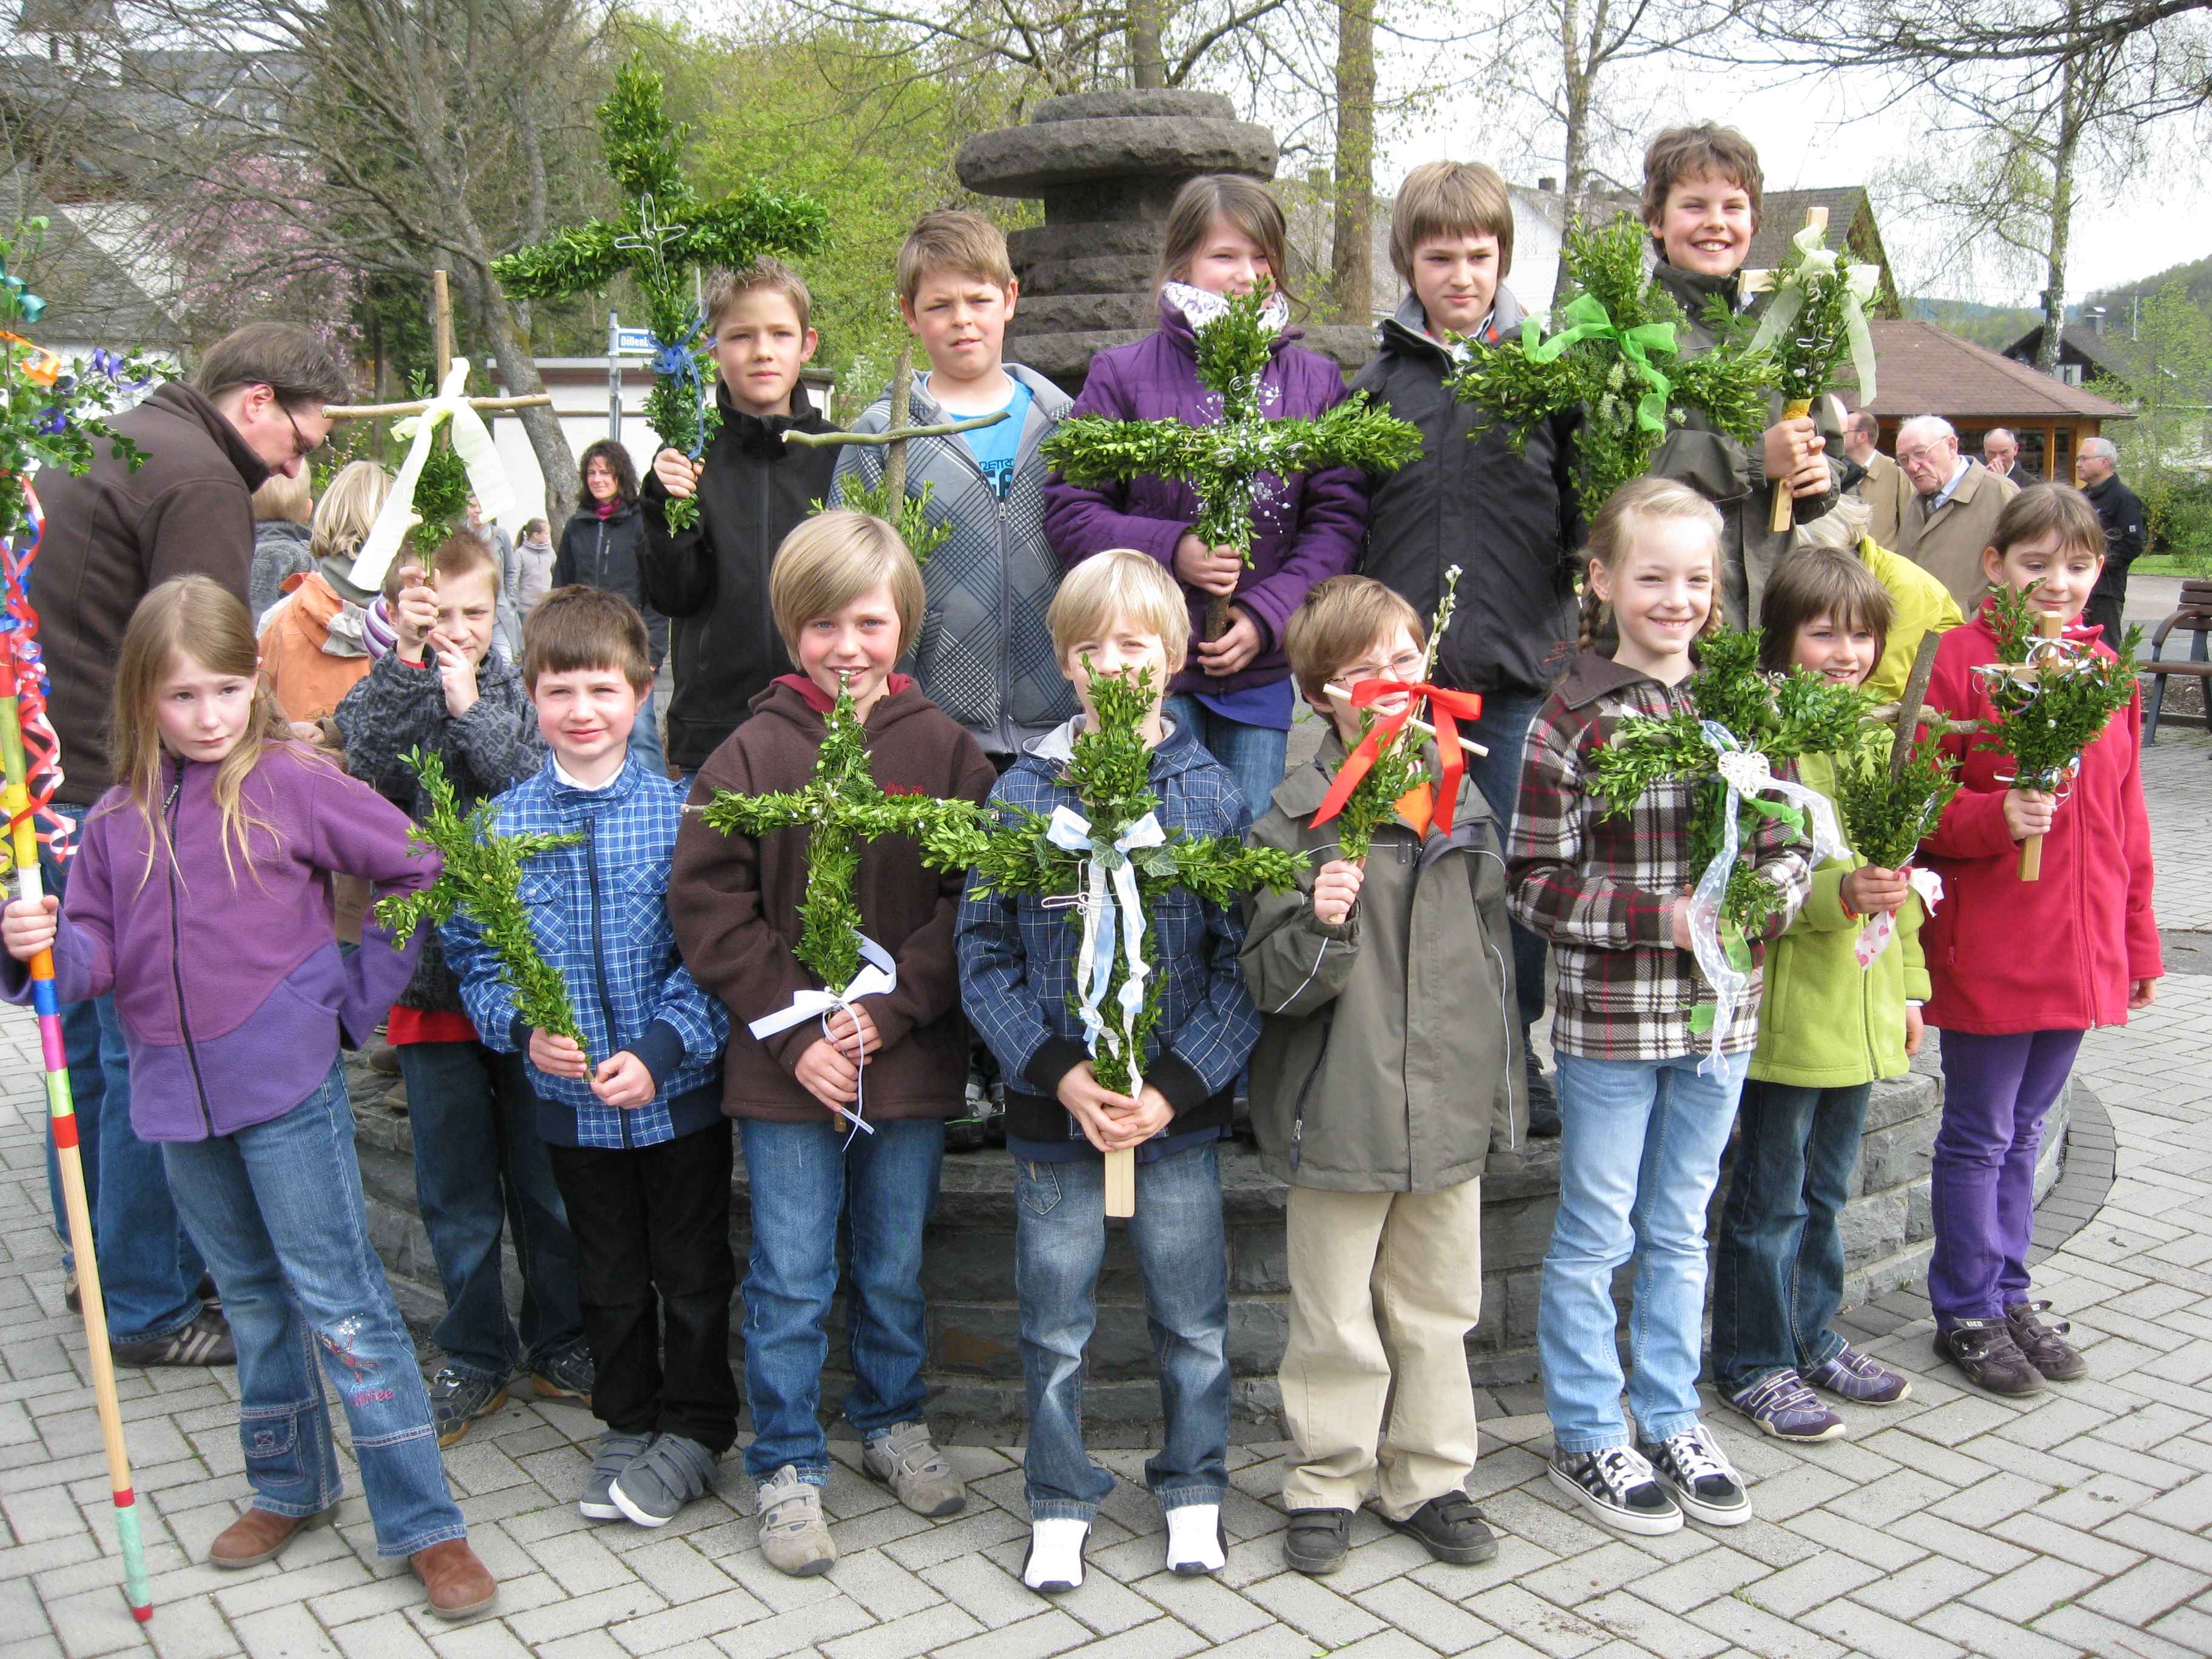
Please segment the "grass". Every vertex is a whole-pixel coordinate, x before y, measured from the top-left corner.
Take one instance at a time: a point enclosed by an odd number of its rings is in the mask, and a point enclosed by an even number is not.
[[[2171,577],[2197,577],[2212,575],[2212,554],[2191,553],[2185,554],[2148,555],[2139,557],[2130,568],[2130,574]]]

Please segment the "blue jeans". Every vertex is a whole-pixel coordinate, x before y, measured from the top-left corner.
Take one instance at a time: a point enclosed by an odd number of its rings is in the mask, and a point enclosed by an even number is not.
[[[1136,1166],[1136,1206],[1127,1227],[1143,1282],[1165,1425],[1164,1447],[1146,1464],[1146,1484],[1164,1509],[1221,1502],[1227,1487],[1225,1467],[1231,1389],[1225,1348],[1228,1316],[1226,1249],[1216,1145],[1208,1144]],[[1081,1425],[1085,1351],[1096,1326],[1095,1287],[1106,1249],[1102,1160],[1085,1157],[1053,1163],[1016,1159],[1017,1288],[1029,1424],[1024,1491],[1032,1517],[1091,1520],[1114,1485],[1114,1475],[1087,1455]]]
[[[758,1481],[792,1464],[810,1484],[827,1485],[831,1461],[817,1413],[827,1345],[824,1324],[839,1279],[836,1247],[841,1219],[848,1231],[847,1330],[854,1382],[842,1410],[866,1442],[923,1417],[927,1304],[920,1284],[924,1232],[936,1203],[945,1135],[937,1120],[884,1121],[843,1148],[845,1131],[829,1123],[740,1121],[738,1126],[751,1193],[752,1243],[744,1287],[745,1386],[755,1437],[745,1451],[746,1471]]]
[[[536,1100],[520,1056],[499,1054],[476,1041],[401,1043],[396,1049],[408,1097],[418,1203],[447,1304],[432,1338],[457,1370],[500,1384],[513,1375],[519,1359],[533,1364],[582,1337],[573,1241],[547,1153],[535,1125]],[[510,1226],[523,1283],[519,1340],[506,1303],[501,1245],[503,1223]]]
[[[1167,698],[1163,712],[1180,726],[1189,726],[1206,749],[1231,774],[1251,818],[1255,821],[1268,811],[1273,790],[1285,775],[1288,732],[1227,719],[1212,712],[1191,694],[1182,694]]]
[[[1517,803],[1528,730],[1546,699],[1542,697],[1484,693],[1482,718],[1461,730],[1489,750],[1487,757],[1465,757],[1468,774],[1493,811],[1503,842],[1509,842]],[[1515,921],[1510,921],[1520,1023],[1524,1031],[1542,1017],[1546,996],[1547,948],[1542,938]]]
[[[654,699],[649,697],[639,708],[628,747],[630,753],[635,754],[656,778],[665,778],[668,769]]]
[[[1712,1315],[1712,1374],[1719,1388],[1732,1394],[1773,1372],[1817,1368],[1846,1346],[1828,1327],[1841,1305],[1845,1257],[1838,1223],[1858,1152],[1872,1085],[1824,1089],[1753,1080],[1744,1085],[1735,1162],[1719,1230]]]
[[[369,1237],[341,1061],[317,1090],[284,1115],[230,1135],[163,1146],[172,1188],[197,1237],[205,1238],[238,1352],[240,1437],[255,1507],[282,1516],[313,1516],[337,1500],[343,1486],[317,1360],[343,1402],[380,1556],[404,1557],[466,1533],[446,1481],[428,1400],[411,1343]]]
[[[1558,1449],[1574,1454],[1631,1443],[1620,1405],[1623,1376],[1615,1339],[1614,1271],[1633,1256],[1636,1263],[1630,1335],[1629,1407],[1645,1441],[1663,1440],[1697,1422],[1701,1407],[1697,1390],[1706,1268],[1705,1218],[1750,1056],[1729,1055],[1713,1075],[1699,1077],[1696,1054],[1652,1061],[1602,1060],[1563,1053],[1557,1055],[1561,1109],[1560,1200],[1546,1259],[1539,1314],[1539,1348],[1547,1407]]]

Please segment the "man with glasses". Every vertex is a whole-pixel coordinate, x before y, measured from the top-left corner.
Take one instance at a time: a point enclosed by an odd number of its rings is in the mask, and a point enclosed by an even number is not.
[[[65,775],[56,805],[79,817],[114,781],[106,731],[114,666],[130,615],[149,588],[185,574],[208,574],[246,602],[254,545],[252,494],[272,473],[297,477],[332,424],[322,408],[349,395],[349,372],[307,329],[264,322],[241,328],[205,352],[190,380],[168,382],[110,423],[145,457],[136,471],[97,442],[92,468],[79,477],[49,468],[39,479],[47,529],[33,574],[54,724]],[[173,1207],[158,1149],[138,1140],[130,1126],[128,1056],[110,997],[62,1011],[114,1360],[126,1366],[234,1364],[234,1351],[219,1308],[207,1300],[204,1265]],[[50,891],[62,892],[67,869],[46,866]],[[50,1166],[58,1226],[62,1212],[58,1182]],[[64,1292],[75,1306],[74,1273]]]
[[[1977,611],[1987,584],[1981,572],[1981,550],[1989,544],[1999,514],[2018,491],[2018,485],[1960,453],[1955,428],[1939,416],[1926,414],[1905,422],[1895,444],[1895,459],[1911,489],[1900,518],[1899,550],[1946,584],[1962,612],[1970,617]]]

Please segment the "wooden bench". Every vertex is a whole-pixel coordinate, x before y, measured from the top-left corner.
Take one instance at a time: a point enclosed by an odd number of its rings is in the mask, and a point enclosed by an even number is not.
[[[2212,649],[2208,649],[2208,635],[2212,635],[2212,579],[2194,579],[2183,581],[2179,608],[2159,624],[2152,637],[2149,659],[2137,663],[2138,675],[2151,677],[2152,684],[2145,717],[2143,739],[2146,744],[2154,744],[2168,680],[2176,675],[2196,679],[2205,692],[2208,711],[2212,711]],[[2162,648],[2177,626],[2191,635],[2191,650],[2188,660],[2163,661]],[[2204,724],[2212,730],[2212,713],[2209,713]]]

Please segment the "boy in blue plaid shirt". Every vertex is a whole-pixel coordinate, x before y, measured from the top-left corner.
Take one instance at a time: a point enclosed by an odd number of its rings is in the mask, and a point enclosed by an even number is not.
[[[684,798],[680,787],[628,757],[629,735],[653,687],[643,618],[618,595],[572,586],[549,595],[526,624],[522,676],[550,754],[544,769],[496,799],[496,832],[576,835],[580,840],[528,860],[519,888],[538,948],[564,979],[586,1047],[523,1024],[495,954],[472,919],[459,913],[441,933],[467,1012],[487,1047],[526,1054],[538,1120],[574,1234],[582,1319],[597,1370],[592,1405],[606,1425],[578,1507],[584,1516],[659,1527],[718,1482],[718,1458],[735,1440],[738,1395],[727,1351],[735,1270],[727,1236],[733,1140],[720,1103],[719,1060],[729,1033],[726,1010],[681,964],[665,897]]]
[[[1216,1142],[1229,1124],[1231,1091],[1260,1030],[1238,966],[1242,918],[1177,888],[1150,902],[1147,948],[1159,988],[1159,1018],[1147,1041],[1142,1087],[1135,1100],[1105,1091],[1095,1074],[1076,1012],[1074,913],[1031,895],[976,896],[972,884],[960,911],[957,936],[964,1009],[1009,1079],[1006,1130],[1016,1170],[1020,1340],[1030,1421],[1024,1482],[1034,1528],[1023,1582],[1037,1591],[1069,1591],[1082,1583],[1084,1538],[1115,1479],[1086,1454],[1080,1420],[1080,1382],[1105,1243],[1103,1152],[1134,1148],[1137,1196],[1128,1234],[1137,1254],[1159,1364],[1166,1443],[1146,1464],[1147,1482],[1169,1520],[1167,1565],[1178,1574],[1213,1573],[1225,1564],[1221,1528],[1229,1412],[1226,1257]],[[991,802],[1050,816],[1056,807],[1081,808],[1064,775],[1074,736],[1095,714],[1089,676],[1149,667],[1158,695],[1182,666],[1189,616],[1179,586],[1154,560],[1135,551],[1109,550],[1088,558],[1068,574],[1048,611],[1055,653],[1085,713],[1027,745],[993,791]],[[1171,836],[1242,837],[1250,815],[1229,773],[1188,731],[1164,721],[1157,701],[1144,726],[1158,823]]]

